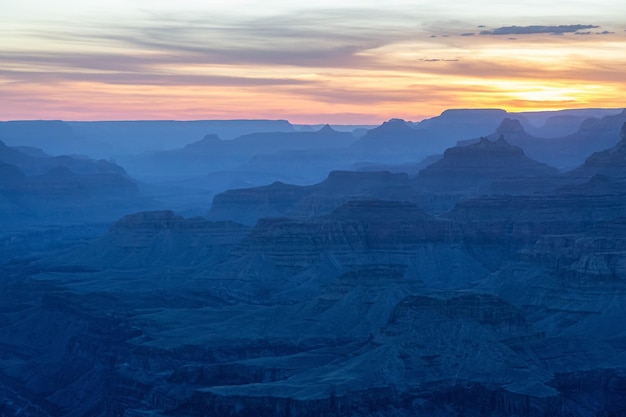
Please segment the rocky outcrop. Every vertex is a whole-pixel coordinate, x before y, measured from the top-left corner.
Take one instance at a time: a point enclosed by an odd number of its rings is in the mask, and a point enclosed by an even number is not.
[[[226,258],[230,252],[248,233],[248,228],[232,222],[211,222],[201,217],[184,218],[171,211],[147,211],[124,216],[112,225],[108,233],[101,237],[88,247],[71,251],[59,256],[58,260],[88,260],[89,264],[102,268],[114,267],[126,269],[139,268],[144,264],[153,266],[168,265],[174,276],[178,274],[177,268],[184,268],[192,263],[197,269],[202,265],[208,265]]]
[[[503,178],[510,177],[520,178],[527,177],[547,177],[556,175],[556,169],[537,162],[525,156],[523,149],[511,145],[501,137],[493,142],[485,138],[472,145],[450,148],[444,153],[444,157],[421,171],[418,177],[417,182],[439,190],[457,190],[478,189]]]
[[[532,136],[525,131],[520,121],[509,118],[504,119],[496,131],[486,137],[493,142],[502,137],[511,144],[521,147],[529,157],[558,168],[562,170],[571,169],[579,165],[590,155],[594,152],[601,151],[615,145],[621,126],[626,120],[626,111],[616,115],[606,116],[601,119],[587,119],[576,133],[565,136],[550,138],[543,138]],[[463,140],[459,144],[464,146],[477,142],[481,139]]]
[[[544,236],[537,240],[534,246],[525,251],[526,255],[549,264],[562,276],[569,280],[592,283],[603,282],[626,282],[626,222],[624,217],[619,217],[608,221],[595,223],[593,228],[588,228],[583,233],[561,234],[555,234]]]
[[[388,172],[367,172],[333,171],[328,176],[326,180],[313,186],[296,186],[277,182],[268,186],[243,189],[230,190],[215,196],[208,217],[213,220],[222,220],[229,219],[251,225],[260,219],[266,217],[309,217],[327,214],[348,200],[371,198],[382,199],[390,199],[407,198],[410,194],[410,183],[407,175],[403,173],[397,174],[392,174]]]

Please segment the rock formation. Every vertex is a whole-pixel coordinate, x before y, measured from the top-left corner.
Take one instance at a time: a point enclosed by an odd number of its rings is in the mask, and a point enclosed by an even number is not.
[[[493,141],[498,140],[502,135],[507,142],[522,148],[529,157],[556,167],[562,170],[571,169],[582,163],[585,159],[594,152],[601,151],[615,145],[621,126],[626,120],[626,111],[616,115],[606,116],[600,119],[586,119],[577,132],[566,136],[550,138],[542,138],[533,136],[527,133],[519,120],[509,118],[505,118],[495,132],[486,137]],[[477,142],[481,139],[460,141],[459,145],[466,145]]]
[[[505,140],[503,135],[498,140],[492,141],[483,137],[479,142],[466,146],[453,147],[445,151],[443,158],[437,161],[421,171],[417,179],[419,183],[440,191],[476,189],[483,187],[501,179],[509,177],[521,178],[528,177],[548,177],[557,175],[556,169],[535,161],[525,156],[524,152],[521,148],[511,145]]]
[[[296,186],[277,182],[268,186],[230,190],[215,196],[208,218],[216,220],[232,219],[243,223],[252,225],[259,219],[265,217],[307,217],[329,213],[347,200],[367,198],[388,199],[401,198],[402,194],[408,200],[410,191],[410,184],[407,174],[392,174],[388,172],[368,172],[334,171],[329,174],[327,179],[318,184],[311,186]]]
[[[554,170],[527,157],[521,147],[507,143],[506,131],[524,134],[515,121],[503,124],[504,139],[487,139],[451,149],[414,179],[403,173],[334,171],[318,185],[298,186],[281,183],[226,192],[216,197],[209,217],[185,217],[170,210],[128,211],[102,232],[59,227],[54,230],[0,233],[0,415],[97,417],[186,416],[378,416],[383,417],[434,416],[621,416],[626,408],[626,331],[626,200],[622,183],[622,140],[616,147],[589,157],[579,176],[557,175]],[[118,174],[74,171],[71,166],[54,167],[42,174],[29,174],[18,164],[0,164],[0,207],[16,217],[21,203],[6,190],[41,186],[49,201],[84,192],[83,182]],[[436,205],[450,205],[444,210],[429,210]]]
[[[137,184],[125,172],[121,167],[107,161],[65,156],[51,157],[46,155],[32,156],[32,150],[27,153],[0,143],[0,170],[2,174],[0,181],[0,196],[5,202],[6,206],[0,209],[3,215],[0,223],[4,224],[41,223],[62,223],[86,221],[111,221],[128,209],[139,207],[147,202],[142,201]],[[16,213],[20,213],[18,218],[13,217]]]

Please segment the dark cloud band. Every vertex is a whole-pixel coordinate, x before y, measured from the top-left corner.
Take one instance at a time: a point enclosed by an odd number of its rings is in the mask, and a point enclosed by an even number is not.
[[[593,25],[578,25],[568,25],[546,26],[539,25],[523,26],[514,26],[502,27],[491,30],[484,30],[480,32],[480,35],[513,35],[536,34],[557,34],[574,33],[580,30],[585,30],[599,28],[599,26]]]

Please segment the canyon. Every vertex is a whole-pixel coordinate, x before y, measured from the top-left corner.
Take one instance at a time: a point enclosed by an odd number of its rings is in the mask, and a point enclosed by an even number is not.
[[[90,190],[95,207],[114,197],[133,203],[101,214],[83,209],[76,225],[58,224],[43,231],[30,224],[24,230],[4,232],[0,238],[0,416],[386,416],[620,416],[626,408],[626,255],[626,112],[589,119],[566,117],[572,142],[595,129],[598,142],[571,153],[558,168],[548,164],[568,142],[563,138],[536,146],[527,121],[514,121],[503,111],[451,114],[466,131],[465,137],[454,137],[455,125],[446,123],[447,149],[425,148],[397,159],[409,140],[425,140],[409,122],[392,120],[358,138],[324,127],[302,137],[340,137],[334,150],[321,141],[316,152],[336,154],[342,162],[317,182],[302,184],[268,180],[264,185],[216,191],[200,215],[183,215],[164,206],[120,166],[111,162],[79,159],[82,168],[49,166],[49,156],[41,156],[39,171],[24,168],[37,151],[7,146],[12,156],[0,160],[2,213],[16,213],[10,192],[22,187],[41,200],[39,189],[65,196],[67,184]],[[440,154],[422,169],[402,171],[432,153]],[[373,170],[350,170],[359,160],[373,164]],[[284,145],[275,155],[290,155],[303,150]],[[564,131],[561,118],[543,129]],[[376,156],[385,137],[390,137],[388,152]],[[422,128],[436,130],[438,120],[429,120]],[[210,136],[192,147],[220,141]],[[182,157],[175,149],[160,158]],[[249,163],[264,171],[258,160]]]

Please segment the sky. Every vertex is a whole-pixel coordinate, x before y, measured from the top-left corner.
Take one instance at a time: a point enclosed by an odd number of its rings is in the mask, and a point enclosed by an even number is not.
[[[451,108],[500,108],[512,111],[525,111],[596,107],[623,108],[626,104],[626,2],[622,0],[513,1],[449,0],[428,1],[374,0],[259,1],[129,0],[84,1],[72,0],[0,0],[0,120],[43,119],[84,120],[110,120],[287,119],[295,123],[375,124],[394,117],[417,121]]]

